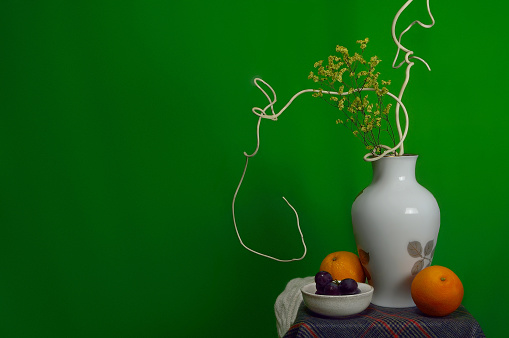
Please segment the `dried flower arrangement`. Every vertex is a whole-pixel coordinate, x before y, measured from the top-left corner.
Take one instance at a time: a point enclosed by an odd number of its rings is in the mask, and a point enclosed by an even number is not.
[[[435,22],[430,9],[429,0],[426,1],[428,13],[431,19],[431,24],[425,24],[417,20],[413,22],[396,37],[396,26],[399,16],[414,0],[407,0],[403,6],[397,12],[392,23],[392,38],[397,47],[397,51],[392,67],[399,68],[406,63],[406,75],[398,96],[391,93],[387,87],[392,81],[379,80],[380,73],[376,71],[376,67],[381,61],[376,55],[366,60],[363,55],[369,41],[368,38],[356,41],[360,46],[361,52],[350,56],[348,49],[338,45],[336,49],[336,55],[330,55],[327,59],[327,64],[322,59],[313,65],[316,70],[309,73],[308,78],[323,86],[317,89],[306,89],[297,93],[276,113],[274,106],[277,101],[276,93],[268,83],[258,77],[254,79],[255,86],[262,92],[269,102],[264,108],[254,107],[251,111],[258,117],[257,130],[257,145],[255,151],[251,154],[244,152],[246,159],[244,170],[234,195],[232,203],[232,210],[233,220],[238,238],[242,246],[253,253],[281,262],[289,262],[303,259],[306,255],[307,250],[303,235],[300,227],[298,213],[285,197],[282,197],[295,213],[299,232],[301,236],[304,252],[300,258],[288,259],[280,259],[260,253],[246,246],[243,242],[239,233],[235,217],[235,201],[247,170],[249,159],[258,153],[260,145],[260,132],[261,120],[266,119],[276,121],[279,117],[297,97],[305,93],[312,93],[313,97],[322,98],[340,112],[340,117],[336,118],[336,123],[346,126],[355,136],[360,138],[369,152],[364,155],[364,160],[370,162],[378,160],[388,155],[395,156],[404,156],[404,141],[408,132],[408,113],[402,101],[403,94],[410,78],[410,70],[416,60],[423,62],[430,71],[429,66],[422,58],[415,56],[413,52],[401,44],[402,36],[416,24],[424,28],[431,28]],[[385,102],[388,95],[396,102],[394,118],[389,115],[393,104]],[[405,118],[404,130],[401,126],[399,112],[402,108]],[[403,61],[396,65],[401,50],[405,53]],[[391,147],[382,143],[383,134],[390,141]],[[392,117],[395,121],[398,140],[390,121]],[[261,84],[268,88],[271,95],[263,88]]]

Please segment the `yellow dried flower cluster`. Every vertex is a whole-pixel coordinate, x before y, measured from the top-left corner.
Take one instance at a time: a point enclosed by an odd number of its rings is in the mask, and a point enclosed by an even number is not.
[[[386,86],[390,85],[391,81],[379,80],[380,72],[376,72],[376,66],[382,61],[376,56],[372,56],[369,61],[364,58],[363,54],[370,39],[356,41],[360,45],[361,53],[356,52],[351,57],[347,48],[343,46],[336,46],[336,55],[330,55],[327,59],[325,64],[323,59],[314,63],[315,71],[310,71],[308,78],[323,85],[312,96],[324,98],[324,94],[330,94],[328,102],[339,111],[341,117],[334,120],[338,124],[342,124],[349,128],[354,135],[361,138],[367,149],[375,155],[379,155],[382,151],[380,139],[383,134],[388,135],[394,145],[395,140],[388,116],[392,105],[383,103],[385,96],[389,91]],[[374,97],[370,102],[370,95]]]

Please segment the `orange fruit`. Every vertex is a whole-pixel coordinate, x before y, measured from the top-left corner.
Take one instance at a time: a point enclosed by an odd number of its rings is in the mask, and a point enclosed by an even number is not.
[[[342,280],[346,278],[351,278],[358,282],[364,283],[366,278],[359,257],[355,254],[351,252],[343,251],[339,251],[330,254],[325,257],[320,266],[320,271],[326,271],[331,274],[333,279],[338,280]]]
[[[461,304],[464,293],[464,289],[461,281],[455,273],[446,267],[438,266],[430,266],[418,272],[413,281],[411,287],[411,295],[416,305],[422,312],[431,316],[445,316],[455,311]]]

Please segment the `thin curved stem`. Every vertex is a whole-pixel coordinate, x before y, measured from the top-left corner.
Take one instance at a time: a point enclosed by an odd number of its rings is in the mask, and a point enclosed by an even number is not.
[[[232,205],[232,211],[233,221],[238,238],[242,246],[249,251],[264,257],[281,262],[288,262],[301,260],[307,255],[307,249],[302,231],[300,226],[300,222],[298,214],[296,210],[288,201],[284,196],[283,198],[288,205],[294,212],[296,216],[297,227],[301,237],[304,250],[303,254],[300,258],[296,258],[287,260],[273,257],[254,250],[245,245],[241,238],[236,221],[235,212],[235,204],[237,196],[244,179],[247,169],[250,157],[254,157],[258,153],[260,146],[260,128],[262,119],[269,119],[275,121],[290,105],[296,98],[302,94],[310,92],[320,92],[319,90],[311,89],[303,90],[295,94],[281,110],[277,114],[274,110],[274,105],[277,100],[275,92],[270,85],[261,79],[255,78],[255,85],[261,90],[270,103],[263,109],[256,107],[252,109],[253,113],[259,117],[256,130],[257,138],[257,144],[254,152],[251,154],[244,152],[246,159],[245,166],[241,178],[233,196]],[[369,161],[375,161],[389,153],[394,152],[403,142],[408,130],[408,115],[405,107],[398,97],[389,92],[387,94],[397,101],[402,107],[405,113],[406,120],[405,131],[399,144],[392,148],[384,145],[378,145],[382,148],[387,149],[380,155],[373,158],[370,152],[364,156],[364,160]],[[322,93],[343,96],[353,94],[353,93],[344,92],[342,93],[330,91],[322,91]],[[257,82],[261,82],[269,88],[273,95],[273,100],[261,86]],[[359,88],[352,92],[367,91],[373,91],[376,89],[370,88]],[[266,113],[269,108],[273,114],[270,115]]]
[[[264,94],[269,99],[269,104],[263,109],[256,107],[252,109],[253,113],[260,118],[269,119],[275,121],[289,106],[296,98],[302,94],[310,92],[318,93],[321,90],[311,89],[307,89],[300,91],[294,95],[282,109],[277,114],[274,110],[274,104],[276,103],[277,99],[275,92],[269,84],[260,78],[255,78],[255,84]],[[393,98],[397,103],[397,105],[403,108],[405,115],[405,128],[404,132],[401,131],[401,127],[399,122],[399,118],[396,120],[399,134],[400,132],[400,142],[393,148],[383,145],[377,145],[387,150],[380,155],[373,157],[371,152],[364,156],[364,160],[369,161],[374,161],[379,159],[384,156],[401,148],[408,132],[408,114],[406,109],[400,98],[389,92],[386,93]],[[345,96],[358,92],[365,91],[375,91],[375,88],[356,88],[351,93],[347,92],[323,91],[320,93],[332,95]],[[273,94],[273,98],[272,101],[267,93],[257,82],[261,82],[267,86]],[[259,146],[259,127],[257,130],[257,136],[258,144]],[[266,110],[271,109],[272,115],[267,114]],[[258,150],[258,146],[256,152],[249,156],[254,156]]]
[[[414,63],[409,59],[416,59],[424,63],[429,70],[431,70],[427,62],[421,58],[416,56],[412,56],[413,52],[401,44],[401,40],[404,34],[410,30],[410,28],[417,24],[424,28],[430,28],[436,23],[430,9],[429,0],[427,0],[427,7],[428,13],[431,19],[431,24],[425,24],[418,20],[413,21],[406,29],[401,32],[399,38],[396,38],[396,25],[399,18],[402,13],[414,0],[408,0],[400,9],[396,14],[393,20],[391,30],[393,39],[398,48],[392,66],[394,68],[398,68],[406,63],[407,65],[405,76],[405,80],[401,88],[398,98],[401,101],[405,90],[410,78],[410,70]],[[402,133],[399,120],[399,111],[401,103],[399,101],[396,106],[396,125],[399,137],[402,138]],[[399,55],[400,50],[406,52],[404,60],[399,65],[395,65]],[[404,146],[402,142],[400,142],[401,144],[398,155],[404,155]]]
[[[296,216],[297,227],[300,234],[304,250],[303,255],[299,258],[290,259],[288,260],[276,258],[259,252],[252,249],[245,245],[241,238],[236,221],[235,212],[235,204],[237,195],[239,191],[247,170],[248,165],[249,157],[254,156],[255,152],[252,156],[245,153],[246,159],[244,170],[234,195],[232,203],[232,211],[233,221],[238,238],[242,246],[249,251],[261,256],[281,262],[289,262],[301,260],[305,257],[307,253],[307,249],[302,231],[300,226],[300,222],[298,214],[296,210],[288,201],[284,196],[282,197],[288,205],[294,212]]]

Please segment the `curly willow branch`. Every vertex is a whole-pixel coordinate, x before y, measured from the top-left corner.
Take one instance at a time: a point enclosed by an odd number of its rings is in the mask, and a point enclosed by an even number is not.
[[[398,48],[392,66],[394,68],[400,68],[403,64],[407,64],[405,75],[405,79],[400,91],[398,98],[401,101],[405,90],[410,78],[410,70],[414,63],[409,59],[416,59],[424,63],[429,70],[431,70],[428,64],[421,58],[416,56],[412,56],[413,52],[402,45],[401,40],[403,35],[410,30],[410,28],[417,24],[424,28],[430,28],[436,23],[430,9],[429,0],[427,0],[427,10],[432,22],[431,24],[424,24],[418,20],[413,21],[406,29],[401,32],[398,40],[396,37],[396,25],[399,18],[402,13],[414,0],[408,0],[400,9],[397,13],[393,21],[391,30],[393,39]],[[397,102],[395,113],[396,119],[396,124],[400,140],[404,140],[407,135],[402,135],[399,119],[400,102]],[[399,55],[400,50],[402,50],[406,53],[403,61],[399,65],[395,65]],[[404,147],[402,141],[398,155],[404,155]]]
[[[274,110],[274,105],[277,100],[276,94],[272,87],[267,82],[257,77],[254,81],[255,85],[259,88],[268,100],[269,104],[262,109],[257,107],[252,108],[252,112],[259,117],[256,130],[257,140],[255,151],[251,154],[244,152],[246,159],[245,166],[240,180],[233,197],[232,208],[233,221],[238,238],[242,246],[253,253],[281,262],[289,262],[303,259],[307,252],[305,241],[300,225],[299,218],[297,211],[288,201],[284,196],[283,198],[295,213],[297,221],[297,225],[302,241],[304,252],[301,257],[288,260],[284,260],[263,254],[252,249],[245,245],[241,238],[236,222],[235,211],[235,202],[246,173],[250,157],[254,157],[258,153],[260,145],[260,127],[262,119],[267,119],[275,121],[289,106],[296,98],[302,94],[310,92],[319,92],[319,90],[311,89],[303,90],[295,94],[281,110],[277,114]],[[395,151],[398,147],[402,145],[403,140],[401,140],[396,147],[392,148],[383,146],[387,150],[377,157],[371,158],[372,153],[369,153],[364,156],[365,161],[374,161],[384,156],[388,153]],[[396,96],[391,93],[387,93],[401,105],[405,114],[406,119],[408,120],[408,115],[405,106]],[[347,92],[340,93],[331,91],[322,91],[322,93],[342,96],[352,94]],[[261,82],[270,89],[273,98],[257,83]],[[371,88],[362,88],[355,91],[375,91]],[[408,123],[406,123],[405,130],[403,136],[405,138],[408,130]],[[267,109],[271,109],[272,114],[267,114]]]
[[[397,22],[401,14],[410,4],[414,0],[408,0],[400,9],[397,13],[392,24],[392,36],[394,41],[398,48],[393,64],[393,68],[399,68],[405,63],[407,64],[405,80],[402,86],[398,97],[389,92],[387,94],[397,102],[396,109],[396,124],[400,141],[395,147],[391,148],[385,145],[378,146],[386,150],[381,154],[374,157],[373,153],[369,153],[364,156],[364,160],[369,161],[375,161],[399,149],[398,155],[404,155],[404,149],[403,143],[407,135],[408,129],[408,113],[402,101],[402,97],[410,78],[410,70],[414,63],[409,59],[416,59],[424,63],[430,71],[429,65],[423,59],[416,56],[412,56],[413,52],[402,45],[401,42],[402,36],[413,26],[417,24],[425,28],[430,28],[436,23],[430,10],[429,0],[427,0],[427,7],[432,23],[427,25],[417,20],[412,22],[400,35],[397,40],[395,31]],[[297,227],[301,237],[304,250],[303,255],[299,258],[289,259],[285,260],[266,255],[256,251],[246,246],[242,240],[237,226],[235,214],[235,202],[246,173],[250,157],[254,157],[258,153],[260,145],[260,127],[262,119],[269,119],[275,121],[289,106],[296,98],[302,94],[310,92],[319,92],[319,90],[311,89],[303,90],[295,94],[279,112],[275,114],[274,105],[277,100],[276,94],[272,87],[266,82],[259,78],[255,78],[254,82],[270,103],[262,109],[257,107],[252,108],[252,112],[259,117],[256,130],[257,138],[257,144],[253,154],[243,153],[246,158],[245,166],[241,178],[233,196],[232,209],[233,221],[238,238],[242,246],[255,254],[281,262],[288,262],[302,260],[306,255],[307,249],[301,228],[298,214],[296,210],[288,201],[284,196],[283,198],[296,215]],[[399,118],[399,110],[401,106],[405,116],[405,127],[402,132]],[[341,96],[349,95],[352,93],[344,92],[322,91],[322,93]],[[397,66],[395,64],[398,58],[400,49],[406,53],[403,61]],[[260,86],[258,82],[260,82],[270,89],[273,98]],[[374,91],[374,88],[360,88],[353,92],[366,91]],[[267,114],[268,108],[271,112],[271,115]]]

